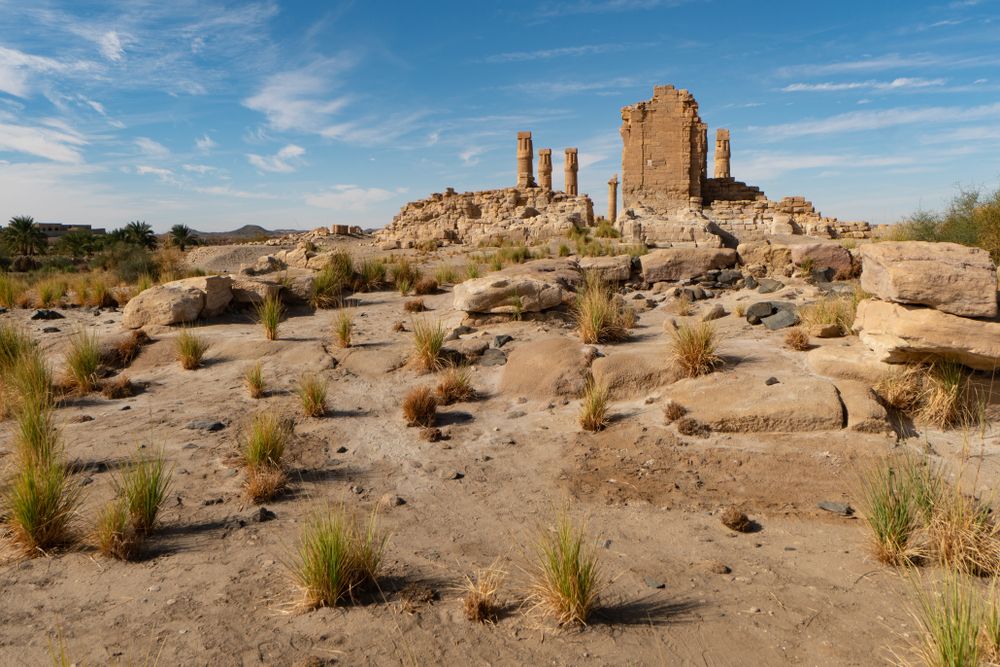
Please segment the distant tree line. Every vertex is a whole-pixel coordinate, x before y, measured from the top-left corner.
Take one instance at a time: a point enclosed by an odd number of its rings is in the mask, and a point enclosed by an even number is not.
[[[72,230],[63,235],[50,247],[47,237],[31,216],[13,216],[7,225],[0,228],[0,245],[5,252],[11,255],[31,257],[48,254],[56,254],[77,258],[88,257],[117,246],[130,246],[153,250],[158,246],[158,240],[151,226],[144,221],[131,221],[122,227],[105,234],[97,234],[85,229]],[[165,238],[166,244],[182,251],[198,242],[190,228],[182,224],[177,224],[170,229]]]
[[[892,227],[890,237],[896,240],[908,240],[950,242],[983,248],[989,252],[994,262],[1000,264],[1000,187],[992,192],[984,192],[979,189],[962,190],[951,201],[943,212],[918,211]]]

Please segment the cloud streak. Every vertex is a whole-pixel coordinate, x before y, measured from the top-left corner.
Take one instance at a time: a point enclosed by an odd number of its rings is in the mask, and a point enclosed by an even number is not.
[[[293,144],[289,144],[278,151],[275,155],[269,156],[263,156],[256,154],[248,154],[247,156],[249,163],[261,171],[273,173],[290,173],[295,171],[297,167],[306,151],[300,146]]]

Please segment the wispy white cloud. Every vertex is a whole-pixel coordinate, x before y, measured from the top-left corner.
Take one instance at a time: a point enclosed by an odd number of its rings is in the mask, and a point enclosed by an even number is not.
[[[33,126],[14,123],[0,123],[0,152],[8,151],[31,155],[58,162],[77,164],[84,162],[80,148],[88,143],[85,138],[62,121],[49,119],[40,126]]]
[[[331,123],[332,116],[343,109],[352,99],[347,95],[331,96],[331,91],[335,86],[337,74],[350,68],[356,63],[353,57],[346,55],[340,57],[320,60],[303,69],[274,74],[266,78],[260,89],[243,102],[246,107],[264,114],[273,130],[282,131],[294,130],[318,133]]]
[[[757,137],[767,140],[774,140],[813,135],[826,135],[874,130],[914,124],[951,123],[993,118],[1000,118],[1000,103],[968,107],[900,107],[877,110],[850,112],[819,119],[764,126],[752,126],[748,129]]]
[[[206,134],[196,139],[195,144],[197,150],[206,153],[217,147],[218,144],[210,137]]]
[[[429,113],[425,111],[418,111],[394,113],[384,117],[368,116],[360,119],[334,124],[323,129],[319,134],[325,138],[338,140],[348,143],[366,146],[381,145],[398,141],[402,137],[417,131],[422,127],[422,122]]]
[[[847,82],[797,83],[787,85],[780,89],[784,92],[835,92],[855,90],[864,90],[887,91],[932,87],[945,85],[947,79],[939,78],[930,79],[917,77],[900,77],[886,81],[871,80]]]
[[[459,152],[459,157],[465,166],[473,166],[479,163],[479,156],[488,151],[487,147],[479,146],[470,146]]]
[[[817,76],[909,69],[923,69],[935,67],[942,69],[957,69],[995,66],[1000,63],[1000,56],[973,56],[941,55],[925,53],[909,55],[891,54],[874,57],[865,57],[822,64],[805,64],[780,67],[775,73],[780,77]]]
[[[218,168],[212,166],[201,164],[186,164],[181,165],[183,170],[192,173],[203,175],[218,171]]]
[[[245,199],[272,200],[279,198],[273,194],[262,192],[251,192],[232,188],[228,186],[208,186],[206,187],[194,187],[193,190],[200,193],[218,196],[224,196]]]
[[[166,147],[153,139],[146,137],[139,137],[132,142],[142,153],[150,157],[159,158],[164,158],[170,155],[170,150]]]
[[[320,208],[337,209],[358,212],[366,211],[373,205],[390,200],[405,192],[405,189],[393,191],[378,187],[366,188],[350,184],[334,185],[334,187],[326,191],[307,195],[306,201],[308,205]]]
[[[653,47],[658,43],[652,42],[643,43],[605,43],[553,48],[529,51],[517,51],[500,53],[484,57],[481,62],[492,63],[500,63],[523,62],[568,57],[575,57],[613,53]]]
[[[769,152],[747,152],[734,156],[734,172],[739,174],[739,178],[748,182],[759,182],[771,179],[788,172],[823,169],[827,170],[839,167],[855,169],[871,168],[876,169],[912,165],[918,160],[911,156],[830,154],[802,154]]]
[[[17,97],[26,98],[33,92],[34,86],[33,78],[37,75],[46,75],[56,73],[89,72],[95,69],[93,64],[83,60],[64,62],[53,58],[29,54],[19,50],[0,46],[0,92],[4,92]]]
[[[278,151],[275,155],[269,156],[263,156],[256,154],[248,154],[247,157],[250,164],[262,171],[274,173],[287,173],[294,172],[301,158],[306,153],[305,149],[300,146],[293,144],[289,144]]]
[[[147,165],[139,165],[135,167],[135,173],[141,176],[151,175],[156,177],[162,182],[174,185],[180,185],[172,170],[166,168]]]
[[[578,0],[574,2],[544,2],[535,10],[537,15],[544,18],[552,18],[580,14],[596,14],[648,10],[666,7],[675,7],[686,3],[691,0]]]
[[[109,60],[115,62],[121,61],[125,53],[122,36],[117,32],[113,30],[102,33],[96,40],[100,51],[103,56]]]
[[[527,94],[544,96],[549,98],[567,95],[633,88],[647,85],[648,80],[641,80],[637,77],[626,76],[594,81],[569,81],[565,80],[553,81],[524,82],[503,87],[504,89]]]

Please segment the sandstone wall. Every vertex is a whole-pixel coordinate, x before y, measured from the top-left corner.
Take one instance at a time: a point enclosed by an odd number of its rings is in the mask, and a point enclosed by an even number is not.
[[[571,229],[593,224],[593,203],[587,195],[575,196],[540,188],[508,188],[488,191],[458,193],[450,189],[445,193],[436,193],[427,199],[411,202],[405,205],[388,226],[374,234],[381,243],[405,247],[432,240],[472,244],[505,240],[529,244],[553,238],[565,237]]]

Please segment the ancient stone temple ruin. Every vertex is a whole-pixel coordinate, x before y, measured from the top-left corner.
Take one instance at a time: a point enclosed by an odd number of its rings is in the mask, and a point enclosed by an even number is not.
[[[516,187],[493,190],[458,193],[451,187],[426,199],[406,204],[392,222],[376,234],[379,241],[386,247],[409,247],[426,242],[445,242],[474,244],[504,241],[534,243],[553,238],[566,238],[573,229],[580,229],[594,224],[593,203],[587,195],[579,195],[577,186],[578,164],[576,148],[567,148],[564,171],[565,192],[554,191],[552,187],[552,152],[550,148],[539,148],[538,184],[533,177],[533,146],[531,132],[519,132],[517,136],[516,157]]]
[[[698,115],[698,104],[688,91],[670,86],[657,86],[652,99],[622,108],[621,136],[623,141],[621,190],[624,210],[617,220],[624,239],[653,246],[666,246],[676,244],[734,245],[741,242],[759,240],[769,235],[804,234],[829,238],[842,237],[864,238],[871,232],[868,223],[844,222],[820,215],[804,197],[786,197],[777,202],[768,199],[760,189],[735,180],[731,175],[730,164],[731,150],[729,129],[719,129],[716,134],[713,178],[708,177],[708,128]]]

